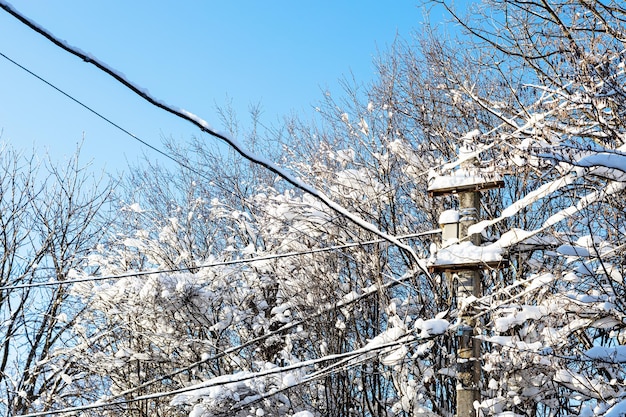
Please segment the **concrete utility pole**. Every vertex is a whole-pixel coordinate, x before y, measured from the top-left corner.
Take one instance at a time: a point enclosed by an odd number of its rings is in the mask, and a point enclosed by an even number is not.
[[[456,401],[458,417],[476,417],[476,412],[474,405],[474,401],[480,401],[481,358],[480,345],[474,338],[476,323],[473,317],[475,312],[471,309],[466,309],[459,318],[460,325],[457,335],[458,348],[457,363],[457,396]],[[480,193],[476,191],[458,193],[459,205],[459,239],[463,241],[468,240],[477,247],[482,243],[480,234],[469,235],[468,228],[479,220],[480,206]],[[478,268],[470,268],[466,269],[459,269],[456,273],[457,278],[456,285],[457,308],[460,312],[463,307],[463,301],[474,295],[477,299],[482,296],[481,272]]]
[[[457,333],[457,370],[456,417],[477,417],[477,412],[473,403],[481,401],[480,384],[482,371],[480,341],[476,339],[476,310],[466,305],[469,297],[481,298],[482,292],[481,271],[486,268],[501,268],[507,264],[506,259],[485,260],[468,258],[461,254],[457,257],[437,259],[429,268],[431,272],[445,273],[453,284],[453,290],[456,295],[459,327]],[[475,246],[481,246],[481,234],[470,235],[468,231],[470,226],[478,222],[480,215],[481,201],[481,191],[501,187],[505,184],[497,175],[481,172],[480,168],[471,164],[476,161],[470,160],[461,164],[461,169],[448,175],[437,176],[428,189],[430,196],[457,195],[459,203],[458,217],[453,220],[448,215],[444,221],[440,218],[442,230],[442,239],[448,253],[454,253],[455,245],[461,242],[469,242]]]

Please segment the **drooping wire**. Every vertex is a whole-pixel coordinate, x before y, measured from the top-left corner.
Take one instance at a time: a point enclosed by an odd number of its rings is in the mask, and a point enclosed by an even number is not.
[[[431,275],[426,267],[413,248],[399,241],[396,237],[381,230],[373,224],[365,220],[336,202],[316,188],[301,180],[271,161],[246,150],[237,140],[224,133],[220,133],[213,129],[205,120],[186,110],[169,105],[149,94],[146,90],[131,82],[121,73],[115,70],[93,56],[57,38],[50,32],[20,13],[5,1],[0,0],[0,7],[31,29],[43,36],[57,46],[87,63],[91,64],[111,77],[149,103],[175,116],[191,123],[204,132],[224,142],[245,159],[264,168],[277,175],[291,185],[316,199],[339,215],[345,218],[357,226],[374,234],[396,246],[410,257],[418,268],[432,281]]]
[[[95,110],[86,104],[79,100],[45,79],[9,57],[0,51],[0,56],[50,87],[87,110],[108,123],[152,150],[182,166],[195,172],[193,168],[176,159],[170,155],[140,138],[105,116]]]
[[[123,400],[111,403],[115,399],[126,396],[156,383],[162,382],[163,379],[170,379],[178,375],[210,361],[216,360],[239,351],[245,348],[306,323],[312,319],[334,310],[344,308],[377,293],[373,288],[357,296],[340,301],[331,305],[326,305],[304,317],[285,324],[279,328],[235,346],[224,350],[208,358],[190,364],[184,368],[180,368],[165,375],[161,375],[151,380],[107,398],[110,403],[100,403],[74,408],[48,412],[48,414],[58,414],[66,412],[84,410],[119,405],[149,399],[153,399],[190,391],[197,388],[197,386],[178,389],[174,392],[149,394],[149,396],[141,396],[133,399]],[[383,349],[401,343],[396,341],[385,345],[381,345],[360,348],[350,352],[329,355],[313,360],[320,363],[330,360],[340,359],[354,355],[358,356],[378,348]],[[383,287],[377,289],[390,288],[396,286],[411,278],[410,273],[397,280],[386,283]],[[30,417],[45,415],[40,413],[34,413],[23,416]]]
[[[111,125],[153,150],[193,173],[213,184],[213,180],[200,171],[190,165],[143,140],[135,135],[131,132],[100,113],[39,75],[0,52],[1,56],[16,66],[81,106]],[[0,290],[6,290],[56,285],[65,283],[69,284],[73,283],[89,281],[89,278],[58,281],[51,280],[44,283],[34,283],[1,287]],[[102,277],[95,277],[90,280],[102,280],[112,278],[121,278],[131,276],[139,276],[160,273],[166,273],[188,271],[190,268],[175,268],[171,269],[155,271],[140,271],[135,273],[123,274],[118,276]],[[287,224],[284,220],[269,213],[265,209],[259,208],[272,218],[281,222]],[[299,234],[310,238],[310,235],[289,225],[290,228]],[[234,192],[226,187],[219,187],[225,192],[235,195]],[[285,257],[290,255],[282,254],[278,257]],[[372,243],[380,243],[381,241],[371,242]],[[236,260],[231,263],[239,263]],[[327,222],[332,223],[332,219]],[[211,265],[218,266],[221,264]]]
[[[246,402],[245,407],[288,390],[324,377],[337,371],[337,366],[345,370],[359,365],[369,359],[366,355],[371,353],[380,352],[400,346],[405,346],[432,340],[447,333],[442,333],[423,337],[414,335],[412,331],[408,331],[403,337],[387,343],[368,345],[348,352],[328,355],[286,366],[248,374],[244,376],[216,381],[208,381],[195,385],[164,392],[153,393],[117,401],[113,400],[135,391],[140,387],[119,394],[104,401],[100,401],[90,404],[49,411],[24,414],[23,417],[35,417],[119,406],[145,400],[153,400],[190,392],[207,388],[220,386],[298,370],[330,361],[338,361],[319,371],[304,378],[293,385],[273,390],[267,393],[259,395],[257,399],[250,402]],[[496,343],[506,349],[520,353],[534,354],[544,357],[548,357],[585,362],[614,363],[609,360],[587,357],[583,354],[579,356],[563,356],[550,351],[540,352],[516,346],[503,345]],[[233,408],[225,414],[221,413],[216,415],[231,415],[230,413],[240,410],[241,405]],[[351,360],[363,356],[361,360]],[[482,342],[493,343],[487,339]]]
[[[292,365],[266,370],[239,377],[235,377],[221,381],[209,381],[196,385],[177,389],[165,392],[160,392],[138,396],[138,397],[115,401],[109,398],[107,402],[103,401],[81,406],[70,407],[62,409],[24,414],[23,417],[37,417],[47,415],[54,415],[100,408],[113,407],[140,401],[158,399],[206,388],[226,385],[232,383],[243,382],[261,377],[274,375],[290,371],[294,371],[326,362],[336,360],[342,360],[342,364],[347,360],[351,358],[357,358],[363,355],[380,351],[409,343],[413,343],[435,338],[441,336],[439,334],[425,338],[419,338],[409,333],[401,339],[385,343],[368,346],[344,353],[334,354],[297,363]],[[297,384],[287,388],[280,390],[273,391],[265,395],[265,398],[275,395],[279,392],[326,376],[332,367],[332,365],[323,372],[318,373],[313,377],[304,379]],[[119,398],[125,394],[118,394],[113,398]]]
[[[7,60],[83,107],[141,143],[193,172],[206,178],[203,174],[186,164],[171,156],[142,140],[111,120],[102,115],[38,75],[19,64],[5,55],[0,53]],[[70,284],[91,281],[97,281],[111,279],[118,279],[135,276],[143,276],[152,274],[178,272],[183,271],[189,271],[191,268],[172,268],[172,269],[152,271],[140,271],[123,274],[97,277],[88,277],[57,281],[51,281],[18,285],[0,287],[0,290],[7,290],[24,288],[48,286]],[[293,252],[282,254],[239,260],[221,262],[194,267],[194,269],[201,268],[252,262],[263,260],[273,259],[310,254],[352,247],[385,242],[385,239],[377,239],[363,242],[359,242],[325,248],[321,248],[304,252]],[[431,231],[398,237],[401,238],[411,238],[440,232],[438,230]],[[395,285],[402,282],[398,280],[390,285]],[[249,343],[255,343],[261,340],[255,339]],[[242,346],[237,346],[236,351],[244,347]],[[286,331],[282,327],[279,331]],[[263,339],[269,337],[269,335],[265,335]],[[305,319],[298,322],[303,323]],[[245,346],[250,345],[246,342]],[[364,294],[368,296],[371,294]]]
[[[24,284],[4,286],[0,286],[0,291],[52,286],[67,285],[86,282],[93,282],[107,280],[111,280],[152,275],[159,274],[181,272],[189,272],[200,269],[249,263],[320,253],[355,247],[387,242],[383,239],[375,239],[373,240],[364,241],[313,249],[306,251],[298,251],[247,258],[216,262],[188,267],[129,272],[120,274],[97,276],[91,276],[61,280],[53,280]],[[441,229],[436,229],[419,233],[398,236],[399,239],[406,239],[419,237],[439,233]]]

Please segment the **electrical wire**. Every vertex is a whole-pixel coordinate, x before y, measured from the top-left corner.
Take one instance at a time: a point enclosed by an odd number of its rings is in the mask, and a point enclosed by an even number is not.
[[[336,372],[338,366],[345,370],[358,365],[368,360],[367,354],[390,349],[400,346],[405,346],[434,339],[444,335],[444,333],[422,337],[417,337],[409,332],[403,337],[391,342],[366,346],[344,353],[327,355],[323,357],[300,362],[292,365],[246,374],[245,376],[217,381],[209,381],[191,386],[173,390],[143,395],[119,401],[110,400],[129,394],[127,392],[108,398],[108,402],[100,401],[92,404],[42,412],[37,412],[23,415],[23,417],[36,417],[119,406],[139,401],[159,399],[198,390],[251,380],[306,368],[322,363],[335,360],[340,360],[319,371],[307,376],[295,384],[263,394],[253,401],[247,402],[244,407],[296,387],[330,375]],[[522,353],[536,354],[542,357],[554,357],[558,359],[574,360],[582,362],[590,362],[612,363],[601,359],[577,357],[558,355],[552,352],[539,352],[514,346],[503,345],[496,343],[506,349]],[[242,405],[226,411],[230,413],[240,410]],[[357,361],[352,358],[365,357]],[[481,340],[489,343],[489,340]]]
[[[349,357],[342,360],[312,374],[308,375],[296,384],[272,391],[262,395],[252,401],[246,403],[232,408],[226,412],[215,415],[217,416],[230,416],[239,411],[263,400],[271,397],[299,386],[311,383],[317,380],[334,374],[340,371],[347,371],[352,368],[359,366],[372,359],[364,354],[359,354],[356,359]],[[410,346],[414,344],[433,339],[439,335],[433,336],[426,338],[418,338],[412,335],[404,336],[402,341],[391,342],[385,346],[380,346],[381,350],[392,349],[397,346]],[[358,356],[364,356],[359,359]],[[371,351],[366,352],[371,354]]]
[[[1,56],[16,66],[81,106],[137,141],[153,150],[208,181],[213,182],[213,180],[200,171],[179,159],[172,156],[143,140],[113,121],[58,87],[32,71],[0,52]],[[89,281],[89,278],[58,281],[48,281],[44,283],[34,283],[18,285],[0,287],[0,290],[9,290],[14,289],[58,285],[64,283],[72,283]],[[122,278],[132,276],[136,276],[147,275],[155,273],[166,273],[188,271],[190,268],[180,268],[164,270],[123,274],[118,276],[100,277],[95,277],[91,280],[103,280],[113,278]],[[282,219],[272,215],[265,211],[269,216],[288,226],[299,234],[306,236],[310,238],[311,236],[289,225]],[[225,187],[221,187],[222,190],[235,195],[233,191]],[[379,243],[384,240],[380,240],[372,243]],[[281,258],[289,255],[280,255]],[[333,223],[332,219],[327,223]],[[219,266],[220,264],[210,266]],[[261,212],[264,209],[260,208]]]
[[[4,54],[0,53],[2,57],[73,101],[139,142],[187,169],[207,179],[201,172],[144,141],[114,122],[33,72],[21,65]],[[142,276],[154,274],[188,271],[192,268],[173,268],[165,270],[133,272],[122,274],[94,277],[90,277],[25,284],[0,287],[0,290],[9,290],[69,284]],[[301,252],[294,252],[258,257],[254,258],[220,262],[198,266],[193,268],[194,269],[245,263],[318,253],[359,246],[385,242],[384,238],[367,241],[359,242]],[[344,307],[373,293],[366,293],[347,303],[341,302],[331,308],[322,311],[294,323],[290,326],[281,328],[276,331],[256,339],[223,353],[228,354],[272,336],[277,333],[283,332],[296,325],[302,324],[307,320],[328,311]],[[397,237],[401,239],[410,238],[439,233],[439,229]],[[401,284],[403,280],[396,280],[385,287]],[[134,387],[138,389],[143,388],[148,385],[143,383],[141,387]],[[189,369],[200,364],[192,364]],[[161,378],[152,382],[158,382]],[[185,371],[181,369],[178,373]],[[209,360],[217,359],[214,357]]]
[[[103,120],[142,144],[163,156],[177,163],[194,172],[196,171],[191,167],[178,160],[156,147],[138,137],[113,121],[64,91],[37,74],[20,64],[0,51],[0,56],[42,82],[87,110]]]
[[[213,179],[207,176],[202,172],[196,169],[182,160],[175,157],[169,154],[137,136],[128,130],[112,120],[63,90],[47,80],[9,57],[0,51],[0,56],[32,76],[55,90],[111,125],[140,143],[145,146],[172,161],[184,168],[204,179],[213,183]],[[235,196],[235,193],[231,190],[225,187],[220,187],[222,190]],[[284,222],[282,219],[274,218],[280,221]]]
[[[0,7],[31,29],[43,36],[54,44],[69,53],[94,66],[111,77],[149,103],[175,116],[191,123],[204,132],[224,142],[245,159],[266,169],[275,174],[296,188],[310,195],[335,212],[357,226],[374,234],[394,245],[406,252],[420,270],[430,279],[432,278],[428,270],[411,247],[400,242],[396,237],[378,229],[374,224],[366,221],[339,204],[314,187],[300,180],[271,161],[247,151],[238,141],[226,134],[217,132],[207,122],[196,115],[180,108],[175,108],[152,96],[144,89],[126,79],[124,75],[92,56],[60,39],[19,12],[3,0],[0,0]]]
[[[209,358],[195,362],[164,375],[160,375],[157,377],[113,396],[108,397],[109,401],[113,399],[129,395],[135,392],[148,387],[156,383],[160,383],[164,379],[170,379],[182,373],[187,372],[205,363],[216,360],[239,351],[245,348],[292,329],[306,323],[312,319],[320,316],[326,313],[346,307],[371,296],[378,292],[371,289],[361,294],[338,302],[331,305],[325,305],[319,308],[314,312],[304,317],[285,324],[281,327],[275,330],[266,333],[239,345],[224,350],[216,354]],[[405,281],[413,277],[410,273],[400,278],[382,285],[382,288],[377,287],[376,290],[387,289],[403,283]]]
[[[431,278],[429,273],[423,265],[411,247],[403,244],[395,237],[382,232],[370,223],[364,221],[329,199],[314,188],[297,180],[270,162],[262,159],[246,151],[233,139],[210,128],[207,123],[196,116],[184,110],[171,107],[149,95],[146,91],[127,80],[123,75],[93,57],[57,38],[49,32],[18,12],[8,4],[0,1],[0,7],[29,27],[66,51],[95,66],[153,105],[192,123],[205,132],[225,142],[246,159],[262,166],[281,177],[294,186],[313,196],[333,210],[360,226],[409,253],[418,266],[427,277]],[[6,59],[29,73],[109,123],[155,151],[195,172],[193,168],[144,141],[45,80],[9,58],[5,54],[0,54]],[[457,165],[460,161],[453,163],[446,164],[445,168],[450,169]],[[504,123],[492,129],[489,133],[494,133],[505,125]],[[526,125],[517,128],[515,132],[521,132],[527,127]],[[499,141],[494,141],[484,149],[492,148]],[[546,114],[550,114],[549,110]]]
[[[399,279],[394,279],[380,287],[377,286],[375,290],[371,289],[357,296],[342,300],[332,305],[327,305],[319,309],[315,312],[304,317],[286,324],[275,330],[250,340],[240,345],[229,348],[209,358],[196,362],[165,375],[160,375],[152,380],[148,381],[116,395],[108,398],[109,400],[125,396],[154,384],[160,382],[165,378],[171,378],[181,373],[189,371],[194,368],[207,362],[212,361],[236,352],[249,346],[267,339],[301,325],[316,317],[320,316],[328,312],[343,308],[369,297],[374,294],[379,290],[393,287],[397,285],[403,285],[406,280],[411,278],[412,274],[407,274]],[[123,404],[131,401],[121,401],[110,405]],[[438,233],[437,229],[423,234]],[[364,243],[359,243],[354,245],[361,245]],[[406,236],[410,238],[415,236]],[[380,243],[384,240],[378,240]],[[322,248],[325,249],[333,249],[331,248]],[[99,407],[95,405],[93,408]],[[142,400],[142,398],[136,400]]]
[[[279,259],[290,257],[308,255],[373,244],[387,242],[383,239],[376,239],[367,241],[350,243],[346,244],[314,249],[308,251],[290,252],[279,254],[274,254],[249,258],[226,261],[215,262],[191,267],[164,269],[160,270],[131,272],[120,274],[100,276],[92,276],[62,280],[49,281],[5,286],[0,286],[0,291],[52,286],[76,284],[77,283],[102,281],[144,276],[167,273],[182,272],[189,272],[193,270],[223,266],[252,263],[255,262]],[[440,233],[440,229],[434,229],[429,231],[418,233],[399,236],[398,239],[406,239],[413,238]]]
[[[233,383],[242,382],[268,376],[301,369],[325,362],[336,360],[344,360],[395,347],[400,346],[412,341],[421,341],[435,338],[442,335],[436,335],[425,338],[418,338],[410,334],[399,340],[397,340],[382,344],[376,344],[371,346],[367,346],[348,352],[328,355],[323,357],[300,362],[289,366],[273,368],[268,370],[252,373],[241,377],[218,381],[213,382],[209,381],[191,386],[165,392],[160,392],[139,396],[134,398],[111,402],[111,397],[107,403],[103,401],[87,405],[27,414],[23,414],[22,417],[36,417],[82,411],[99,408],[112,407],[145,400],[158,399],[212,387],[222,386]],[[297,386],[325,376],[325,373],[318,373],[314,378],[306,379],[295,385],[288,387],[287,389],[293,388]],[[279,391],[274,391],[269,396],[275,395]],[[118,397],[123,396],[120,394],[115,396]]]
[[[185,162],[171,155],[137,136],[117,123],[97,111],[91,107],[44,78],[22,65],[5,54],[0,51],[0,56],[35,78],[39,80],[72,101],[76,103],[101,119],[112,126],[129,136],[143,145],[172,161],[184,168],[204,179],[210,182],[214,182],[214,180]],[[234,195],[234,192],[223,186],[222,190]]]
[[[150,100],[144,96],[142,91],[135,91],[133,84],[125,83],[124,80],[117,77],[106,68],[102,67],[96,60],[95,62],[83,56],[77,54],[72,50],[65,47],[64,44],[60,44],[54,39],[50,37],[46,36],[46,34],[38,30],[38,32],[42,34],[47,37],[59,46],[75,55],[80,56],[86,61],[95,65],[102,70],[113,76],[119,81],[123,83],[127,87],[134,91],[138,94],[145,98],[153,104],[158,106],[165,110],[175,114],[180,117],[183,117],[176,112],[172,111],[171,108],[162,106],[157,102],[156,103]],[[208,133],[225,141],[235,148],[243,156],[247,159],[250,159],[248,155],[238,149],[236,144],[231,143],[229,139],[217,133],[212,131],[205,126],[197,120],[192,118],[186,117],[186,119],[197,125],[202,130]],[[133,137],[137,140],[141,142],[145,145],[174,161],[180,163],[168,155],[141,140],[123,129],[83,104],[77,101],[77,103],[110,123]],[[304,191],[308,192],[307,190],[301,187],[299,183],[295,183],[290,181],[289,179],[285,177],[279,172],[274,171],[271,166],[264,166],[285,179],[293,185],[304,190]],[[166,271],[148,271],[141,273],[133,273],[125,276],[134,276],[152,273],[172,272],[176,270],[170,270]],[[42,283],[40,284],[57,285],[63,283],[68,283],[72,280],[68,280],[66,281],[59,281],[55,283]],[[287,254],[281,255],[273,255],[277,257],[296,256],[302,253],[295,253],[292,255]],[[261,258],[246,260],[238,260],[242,262],[244,261],[253,262],[257,260],[263,260],[265,257],[259,257]],[[135,400],[154,398],[159,398],[152,396],[142,396]],[[20,288],[20,286],[16,286],[12,287],[0,287],[0,289],[15,288]],[[99,279],[106,279],[108,278],[94,277],[93,276],[92,280]],[[377,241],[379,242],[384,241],[389,241],[389,239],[384,238]],[[28,416],[44,415],[36,413],[27,415]],[[262,161],[253,161],[252,162],[258,163],[261,165],[263,165]],[[326,250],[333,250],[330,248],[323,248],[319,251]],[[336,210],[333,206],[329,205],[330,209]],[[10,61],[16,63],[3,55],[1,55]],[[54,413],[67,412],[67,411],[60,411]],[[326,201],[322,200],[325,204],[329,204]],[[38,78],[45,82],[46,81],[39,77]],[[95,407],[100,407],[104,405],[98,405]],[[68,97],[76,101],[71,97],[68,94]],[[313,195],[317,197],[316,193],[311,195]],[[45,414],[53,414],[49,412]],[[353,219],[352,218],[348,216],[349,219]],[[371,232],[373,230],[367,229]],[[61,93],[66,94],[59,90]],[[395,243],[392,240],[391,243]],[[313,251],[308,253],[314,253]],[[182,270],[188,270],[187,268]],[[112,406],[117,404],[111,404]],[[85,407],[80,409],[86,409]],[[74,411],[73,409],[68,411]],[[231,261],[234,262],[239,262],[237,261]],[[216,265],[210,265],[213,266],[218,266]],[[162,395],[169,394],[166,393]],[[1,3],[0,6],[3,6]],[[26,71],[29,71],[24,68]],[[57,88],[51,85],[52,87]],[[358,224],[362,226],[361,224],[357,223]],[[23,21],[25,20],[19,19]],[[190,167],[186,167],[190,169]],[[401,248],[404,246],[400,246]]]

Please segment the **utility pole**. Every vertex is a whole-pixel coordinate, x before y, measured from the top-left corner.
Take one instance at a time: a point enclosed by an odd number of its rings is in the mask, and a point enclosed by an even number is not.
[[[460,168],[447,175],[436,175],[429,186],[428,190],[431,197],[447,195],[456,195],[458,199],[458,212],[449,209],[440,219],[442,230],[442,248],[429,268],[431,272],[444,273],[452,284],[456,296],[458,316],[457,329],[456,417],[476,417],[478,413],[473,403],[481,401],[480,385],[482,371],[480,341],[475,338],[477,334],[476,312],[472,307],[467,305],[467,300],[473,297],[480,298],[482,293],[481,271],[486,268],[500,268],[507,264],[505,259],[484,261],[480,256],[474,258],[459,248],[467,249],[469,243],[473,247],[480,247],[482,241],[480,234],[469,235],[469,227],[479,221],[481,204],[481,191],[501,187],[505,184],[500,177],[490,172],[482,172],[477,160],[470,160],[462,163]]]
[[[464,301],[473,296],[479,299],[482,295],[481,270],[474,268],[457,270],[456,275],[456,285],[457,311],[461,312],[459,319],[459,329],[457,333],[458,352],[457,357],[457,417],[473,417],[477,415],[473,403],[480,400],[481,361],[480,343],[474,340],[476,326],[473,309],[467,308],[463,310]],[[480,206],[480,193],[476,191],[458,192],[459,206],[459,241],[469,240],[474,246],[480,246],[482,237],[478,234],[469,235],[468,228],[479,220]]]

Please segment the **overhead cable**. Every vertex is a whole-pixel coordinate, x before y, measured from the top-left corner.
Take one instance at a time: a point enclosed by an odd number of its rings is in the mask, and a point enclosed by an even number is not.
[[[326,304],[302,318],[297,319],[285,324],[279,328],[246,341],[238,345],[223,350],[208,358],[199,360],[181,368],[175,370],[164,375],[159,375],[155,378],[151,379],[108,398],[109,401],[124,397],[146,388],[160,382],[165,379],[171,379],[177,375],[191,370],[199,366],[237,352],[253,345],[307,323],[311,320],[326,313],[349,306],[358,302],[375,294],[380,290],[390,288],[402,283],[412,278],[412,274],[405,274],[404,276],[375,288],[370,288],[362,293],[354,297],[347,298],[332,304]]]
[[[5,1],[0,0],[0,7],[31,29],[43,36],[54,44],[69,53],[94,66],[108,75],[149,103],[173,115],[191,123],[204,132],[223,141],[227,144],[244,158],[253,163],[263,167],[283,179],[296,188],[312,196],[337,213],[361,228],[370,232],[391,243],[407,253],[412,259],[418,268],[430,279],[432,278],[425,264],[411,247],[401,242],[394,236],[382,231],[373,224],[363,219],[342,206],[311,185],[301,180],[271,161],[246,150],[238,141],[227,134],[218,132],[211,127],[209,123],[189,111],[169,105],[151,95],[144,89],[128,80],[124,75],[93,56],[59,39],[50,32],[20,13]]]
[[[184,272],[189,272],[193,270],[223,266],[251,263],[260,261],[264,261],[326,252],[360,246],[387,242],[383,239],[376,239],[362,242],[357,242],[314,249],[306,251],[296,251],[277,254],[273,254],[248,258],[215,262],[189,267],[129,272],[120,274],[97,276],[90,276],[61,280],[53,280],[16,285],[0,286],[0,291],[41,287],[76,284],[77,283],[100,281],[167,273]],[[406,239],[440,233],[440,229],[435,229],[429,231],[418,233],[399,236],[398,239]]]
[[[233,378],[229,380],[213,381],[169,391],[142,395],[134,398],[116,401],[98,401],[89,405],[70,407],[57,410],[50,410],[42,412],[37,412],[21,415],[24,417],[36,417],[48,415],[53,415],[117,406],[140,401],[158,399],[206,388],[240,382],[290,371],[293,371],[312,366],[325,362],[335,360],[361,356],[370,353],[395,347],[407,343],[429,339],[440,335],[435,335],[428,338],[419,338],[409,334],[400,340],[393,341],[386,343],[363,347],[349,352],[327,355],[323,357],[300,362],[295,364],[271,369]],[[294,386],[300,385],[311,381],[316,378],[311,378],[300,382]],[[318,374],[317,378],[323,377],[325,374]],[[278,392],[273,392],[269,395],[274,395]]]
[[[212,183],[214,181],[202,172],[186,163],[182,160],[171,155],[143,140],[126,129],[79,100],[44,78],[25,67],[1,52],[0,56],[4,58],[21,69],[81,106],[137,141],[158,153],[173,161],[177,164]],[[285,220],[270,213],[262,207],[257,208],[270,217],[288,226],[296,232],[310,238],[311,236],[288,224]],[[5,289],[25,288],[32,287],[43,286],[38,284],[30,284],[19,287],[13,286],[0,287],[0,290]],[[233,191],[226,187],[217,185],[221,190],[234,196],[237,197]],[[177,272],[177,270],[168,270],[160,272]],[[55,281],[48,281],[48,285],[54,285]],[[69,283],[68,279],[62,282]],[[328,223],[332,223],[332,220],[328,220]],[[321,240],[315,238],[318,242]]]

